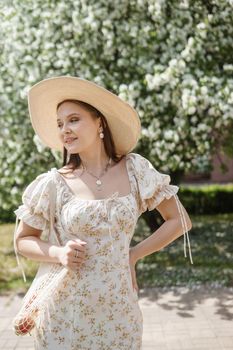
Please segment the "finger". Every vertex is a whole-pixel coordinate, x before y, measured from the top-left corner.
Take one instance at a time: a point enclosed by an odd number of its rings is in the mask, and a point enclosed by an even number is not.
[[[136,274],[135,269],[132,269],[131,273],[132,287],[138,291],[137,281],[136,278]]]
[[[80,257],[75,257],[77,258],[71,260],[73,261],[71,262],[76,263],[84,261],[84,259]]]
[[[134,283],[133,272],[131,268],[131,282],[133,288]]]
[[[87,242],[79,239],[75,240],[73,240],[74,242],[80,244],[78,245],[84,246],[88,243]]]
[[[77,258],[79,257],[84,258],[85,257],[85,253],[82,251],[78,251],[78,253],[76,248],[74,251],[74,257]]]
[[[71,262],[69,265],[70,268],[74,270],[76,270],[80,268],[80,263]]]
[[[133,286],[133,290],[134,289],[138,292],[139,289],[136,281],[134,279],[132,286]]]
[[[74,242],[70,244],[70,247],[74,249],[80,250],[81,251],[85,251],[86,247],[86,244],[88,243],[83,244],[85,243],[81,244],[80,242],[80,244],[76,242]]]

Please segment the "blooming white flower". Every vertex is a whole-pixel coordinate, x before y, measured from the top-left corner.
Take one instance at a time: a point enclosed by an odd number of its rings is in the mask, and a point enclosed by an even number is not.
[[[196,107],[194,106],[192,106],[188,108],[187,113],[190,115],[194,114],[196,111]]]
[[[233,85],[232,75],[233,65],[226,61],[226,54],[231,54],[232,38],[229,24],[232,19],[232,0],[223,1],[215,0],[219,10],[209,15],[204,5],[200,3],[194,5],[188,0],[183,0],[175,8],[169,0],[137,0],[127,13],[128,1],[122,1],[112,6],[110,13],[108,3],[103,0],[91,3],[86,1],[58,2],[54,7],[49,0],[44,0],[42,8],[40,2],[33,1],[29,7],[19,0],[14,0],[14,7],[11,2],[1,5],[1,63],[0,70],[1,74],[0,87],[2,93],[0,99],[3,110],[3,126],[0,131],[4,138],[0,145],[4,148],[5,129],[10,130],[8,137],[12,132],[11,127],[17,122],[18,134],[30,146],[31,128],[23,126],[27,112],[26,97],[29,88],[45,76],[49,77],[60,74],[74,74],[107,86],[118,92],[120,98],[128,102],[137,109],[142,123],[142,134],[146,147],[151,150],[151,156],[156,164],[169,170],[190,169],[194,166],[202,168],[206,166],[207,158],[213,150],[214,140],[210,137],[212,128],[218,128],[221,135],[232,123]],[[16,163],[19,158],[21,163],[26,161],[20,140],[12,138],[15,151],[11,158],[5,161],[10,169],[12,162]],[[47,151],[40,143],[35,140],[41,157],[46,157]],[[36,156],[32,151],[27,164],[36,164]],[[21,167],[14,175],[21,181]],[[171,8],[171,18],[167,18],[167,6]],[[218,61],[222,63],[221,75]],[[191,140],[195,137],[195,147]],[[210,51],[217,51],[217,56]],[[211,25],[218,22],[218,26]],[[195,157],[198,161],[192,162]]]

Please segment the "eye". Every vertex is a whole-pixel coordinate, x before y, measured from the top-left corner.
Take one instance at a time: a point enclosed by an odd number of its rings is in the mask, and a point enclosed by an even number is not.
[[[70,122],[71,120],[71,122],[76,121],[80,120],[78,119],[80,118],[71,118]],[[57,124],[57,126],[59,129],[62,125],[63,124]]]

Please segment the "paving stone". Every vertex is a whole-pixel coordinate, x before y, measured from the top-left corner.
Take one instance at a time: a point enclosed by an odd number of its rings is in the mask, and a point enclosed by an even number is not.
[[[142,289],[140,292],[139,303],[143,316],[143,343],[142,350],[233,350],[233,334],[232,329],[233,311],[232,288],[217,288],[213,289],[199,286],[198,288],[191,290],[182,287],[178,287],[165,290],[161,288],[156,288]],[[34,350],[33,343],[33,338],[29,336],[21,337],[17,337],[14,333],[12,327],[12,320],[19,308],[22,297],[16,295],[0,296],[0,350]]]

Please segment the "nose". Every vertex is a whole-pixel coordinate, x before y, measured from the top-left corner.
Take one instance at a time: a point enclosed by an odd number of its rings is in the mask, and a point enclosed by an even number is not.
[[[70,131],[69,127],[67,127],[64,123],[63,125],[60,129],[60,131],[62,134],[66,134],[67,132],[70,133]]]

